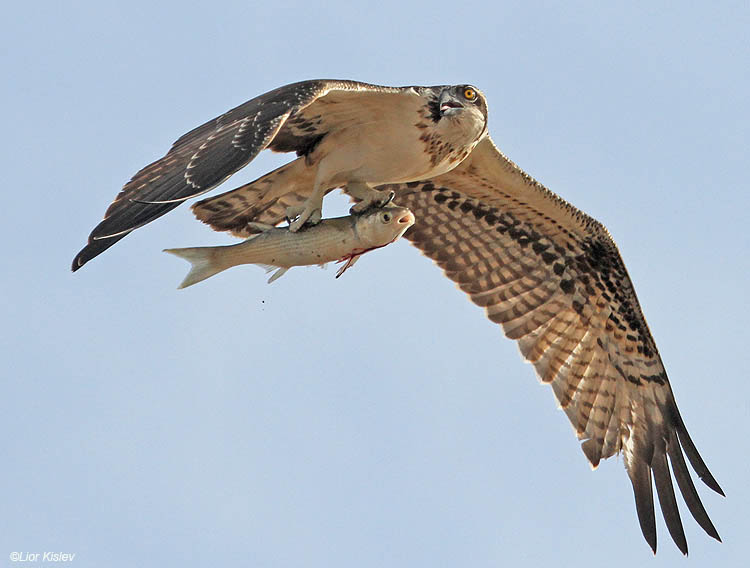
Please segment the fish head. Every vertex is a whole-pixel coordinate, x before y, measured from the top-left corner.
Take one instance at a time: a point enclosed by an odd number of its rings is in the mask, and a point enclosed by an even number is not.
[[[356,231],[366,248],[375,248],[387,245],[401,237],[406,230],[414,224],[415,218],[413,214],[408,208],[392,205],[370,210],[360,215],[356,222]]]

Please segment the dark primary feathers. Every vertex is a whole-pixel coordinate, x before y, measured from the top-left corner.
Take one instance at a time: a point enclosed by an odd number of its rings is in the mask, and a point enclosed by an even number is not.
[[[692,516],[710,537],[720,538],[708,516],[689,473],[687,461],[706,486],[723,495],[693,443],[678,410],[667,375],[617,247],[605,227],[540,185],[504,156],[487,136],[454,169],[430,179],[380,186],[395,193],[395,203],[412,209],[417,222],[404,236],[429,257],[517,344],[542,381],[549,384],[582,443],[582,450],[594,468],[601,460],[621,452],[633,487],[639,524],[650,547],[656,551],[654,485],[668,530],[682,553],[688,550],[672,481],[673,476]],[[165,157],[140,171],[125,187],[74,262],[74,270],[131,231],[174,208],[181,200],[206,192],[248,162],[263,148],[306,155],[326,135],[326,103],[370,93],[400,93],[401,89],[350,82],[310,81],[282,87],[252,100],[181,137]],[[246,237],[252,233],[247,222],[282,223],[288,207],[304,203],[312,190],[310,182],[294,179],[293,168],[284,167],[232,191],[199,202],[192,207],[197,217],[215,229]],[[368,98],[368,112],[378,112],[380,101]],[[351,109],[368,97],[338,105]]]

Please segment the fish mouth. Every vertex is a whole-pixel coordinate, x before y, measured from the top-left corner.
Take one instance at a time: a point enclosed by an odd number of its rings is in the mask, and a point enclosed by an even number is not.
[[[396,221],[398,225],[406,225],[406,229],[407,228],[415,223],[415,219],[414,215],[410,210],[405,212],[400,216],[398,217],[397,221]]]
[[[416,219],[414,215],[411,211],[407,209],[396,218],[396,227],[398,232],[394,236],[390,243],[394,242],[400,238],[410,227],[414,225]]]

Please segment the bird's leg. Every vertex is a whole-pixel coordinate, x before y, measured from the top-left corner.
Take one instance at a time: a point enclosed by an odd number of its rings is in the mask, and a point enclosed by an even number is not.
[[[287,208],[286,215],[289,222],[289,228],[290,232],[296,232],[306,224],[310,225],[314,225],[319,223],[322,217],[322,203],[325,192],[325,188],[321,184],[317,178],[311,195],[300,205]]]
[[[346,185],[346,191],[353,197],[360,201],[351,208],[350,213],[361,213],[371,207],[382,207],[388,204],[394,198],[395,194],[393,191],[382,191],[374,189],[364,182],[351,182]]]

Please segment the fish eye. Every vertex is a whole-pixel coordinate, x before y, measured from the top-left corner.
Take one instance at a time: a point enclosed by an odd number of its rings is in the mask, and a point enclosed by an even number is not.
[[[392,217],[391,213],[387,212],[383,212],[381,216],[381,219],[383,223],[388,223],[391,221]]]
[[[463,94],[464,98],[470,101],[474,101],[477,97],[478,96],[477,92],[474,88],[470,87],[465,87],[463,91]]]

